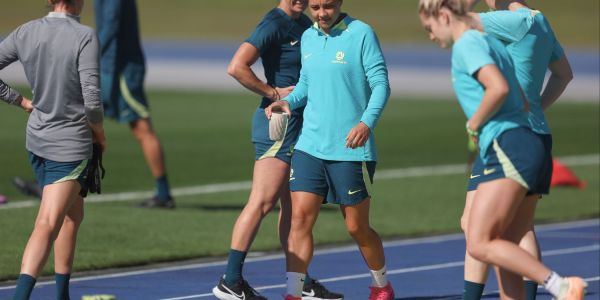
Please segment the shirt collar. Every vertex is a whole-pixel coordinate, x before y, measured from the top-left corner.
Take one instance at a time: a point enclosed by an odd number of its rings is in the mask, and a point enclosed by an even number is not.
[[[326,33],[321,30],[317,22],[314,22],[313,27],[315,29],[325,35],[333,36],[338,35],[342,32],[348,29],[348,25],[351,21],[351,17],[344,13],[343,12],[344,18],[339,22],[331,28],[329,34]]]
[[[47,17],[56,18],[70,18],[78,22],[80,22],[80,18],[81,17],[72,15],[62,12],[49,12],[47,16]]]

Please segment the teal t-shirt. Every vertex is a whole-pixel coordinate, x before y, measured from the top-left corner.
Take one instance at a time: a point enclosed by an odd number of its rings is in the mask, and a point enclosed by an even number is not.
[[[261,59],[267,84],[274,87],[288,87],[296,84],[299,78],[299,74],[301,66],[300,55],[300,40],[303,33],[312,24],[309,18],[302,13],[298,19],[294,19],[278,8],[274,8],[266,14],[259,24],[246,41],[258,49]],[[260,107],[264,108],[273,103],[269,98],[263,97]]]
[[[370,26],[347,15],[326,34],[320,30],[316,24],[304,32],[301,42],[302,66],[299,81],[292,93],[285,98],[292,109],[306,105],[304,113],[304,121],[301,133],[295,148],[321,159],[341,161],[377,161],[377,156],[373,131],[387,101],[390,93],[387,68],[378,40]],[[365,123],[371,130],[370,137],[364,146],[354,149],[347,148],[345,139],[350,130],[361,122]]]
[[[541,94],[548,65],[552,62],[559,59],[564,55],[564,51],[555,36],[547,20],[540,11],[522,8],[515,11],[497,11],[480,14],[482,24],[485,32],[501,40],[505,45],[515,64],[516,74],[520,84],[528,98],[530,106],[529,122],[534,131],[541,134],[550,134],[550,129],[544,116],[541,104]]]
[[[452,76],[453,86],[459,102],[467,118],[471,118],[481,103],[485,91],[483,86],[476,78],[477,73],[483,66],[495,64],[504,76],[509,85],[509,93],[500,109],[480,128],[479,145],[480,155],[485,162],[485,155],[492,141],[506,130],[522,126],[528,128],[527,114],[524,109],[523,99],[518,82],[514,73],[514,66],[510,57],[503,44],[493,37],[475,30],[468,30],[454,44],[452,50]]]

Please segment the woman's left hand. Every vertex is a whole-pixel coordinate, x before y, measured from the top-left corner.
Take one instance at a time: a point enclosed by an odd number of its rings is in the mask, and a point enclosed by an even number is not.
[[[33,109],[32,102],[32,101],[24,97],[23,96],[20,105],[27,113],[31,113]]]
[[[346,138],[346,147],[354,149],[358,147],[363,147],[369,137],[370,133],[370,129],[367,125],[361,122],[350,130]]]

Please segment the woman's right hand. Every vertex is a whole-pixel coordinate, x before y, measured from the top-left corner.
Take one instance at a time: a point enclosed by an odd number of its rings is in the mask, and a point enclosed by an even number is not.
[[[286,113],[291,116],[291,111],[289,107],[289,103],[287,101],[283,100],[279,100],[272,103],[266,108],[265,109],[265,113],[266,117],[270,120],[273,111],[282,111]]]
[[[276,99],[272,98],[273,101],[275,101],[283,99],[291,93],[295,87],[296,86],[289,86],[287,87],[279,88],[275,87],[275,92],[279,99]]]

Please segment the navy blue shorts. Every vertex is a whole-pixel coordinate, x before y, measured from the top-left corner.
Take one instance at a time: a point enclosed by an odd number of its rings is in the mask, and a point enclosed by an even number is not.
[[[290,191],[295,192],[307,192],[322,196],[327,203],[346,205],[354,205],[359,203],[371,196],[371,188],[375,171],[376,162],[372,161],[365,162],[357,161],[337,161],[323,160],[301,151],[296,151],[292,158],[290,177]]]
[[[82,190],[88,189],[86,183],[87,170],[90,160],[82,160],[70,162],[59,162],[46,159],[29,152],[29,160],[38,183],[42,189],[47,185],[63,182],[70,180],[76,180],[80,183]]]
[[[539,136],[527,128],[520,127],[505,131],[493,141],[492,147],[489,147],[486,156],[486,164],[479,155],[471,172],[467,190],[470,191],[476,190],[479,184],[490,181],[503,178],[508,178],[513,179],[528,190],[528,195],[547,193],[549,183],[544,182],[546,176],[541,172],[545,172],[546,158],[546,151],[547,149]],[[550,159],[550,169],[551,167],[551,157]]]
[[[295,144],[299,136],[302,125],[303,117],[301,113],[293,112],[291,117],[288,122],[285,135],[283,139],[279,141],[272,141],[269,137],[269,121],[266,116],[263,108],[258,108],[254,114],[252,124],[252,141],[255,147],[255,160],[260,160],[266,158],[277,158],[289,164],[290,164]]]
[[[135,64],[127,64],[122,71],[120,77],[111,76],[108,74],[102,74],[101,79],[101,93],[103,101],[105,115],[122,123],[127,123],[150,117],[149,107],[143,87],[145,72],[144,66]]]

